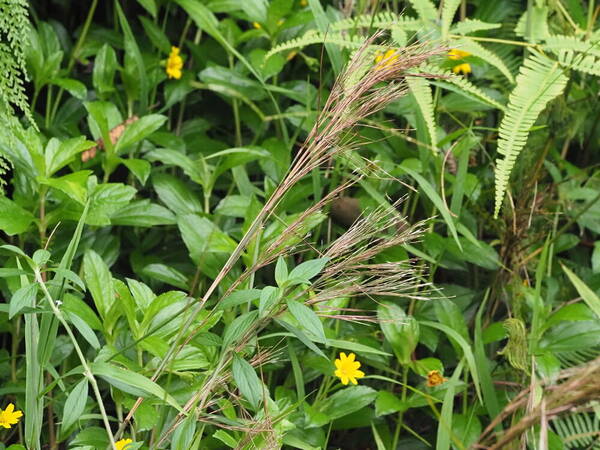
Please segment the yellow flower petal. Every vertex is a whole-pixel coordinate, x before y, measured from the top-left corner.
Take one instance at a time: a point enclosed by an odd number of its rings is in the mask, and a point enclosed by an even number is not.
[[[334,361],[335,366],[337,370],[333,374],[341,380],[342,384],[346,385],[350,382],[357,385],[357,378],[361,378],[365,376],[364,372],[357,369],[361,366],[360,362],[355,360],[356,356],[353,352],[348,355],[340,351],[339,358]]]
[[[129,444],[133,443],[132,439],[122,439],[118,441],[115,444],[117,450],[121,450],[126,449],[126,448]]]

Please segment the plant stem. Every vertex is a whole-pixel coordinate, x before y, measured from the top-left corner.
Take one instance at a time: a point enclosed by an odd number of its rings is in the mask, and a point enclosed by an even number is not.
[[[403,411],[398,412],[398,418],[393,438],[392,449],[396,449],[398,445],[399,438],[403,423]],[[403,403],[406,401],[407,393],[408,370],[407,366],[402,366],[402,392],[401,399]]]
[[[76,59],[87,36],[95,10],[98,4],[98,0],[92,0],[92,3],[90,7],[80,35],[78,40],[71,54],[67,68],[66,72],[69,74],[73,68],[76,61]],[[55,117],[64,89],[59,89],[51,115],[52,119]]]
[[[66,321],[62,313],[51,296],[48,290],[40,272],[39,269],[35,269],[35,279],[39,284],[54,314],[66,331],[73,345],[79,359],[84,370],[83,374],[87,378],[91,385],[96,398],[107,434],[112,448],[116,450],[116,446],[102,398],[97,382],[89,366],[76,338],[69,325]]]

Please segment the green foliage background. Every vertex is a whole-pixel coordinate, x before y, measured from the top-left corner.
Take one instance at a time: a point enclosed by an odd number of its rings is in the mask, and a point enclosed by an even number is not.
[[[335,2],[312,0],[121,0],[98,2],[0,0],[0,119],[0,299],[2,408],[12,401],[25,415],[18,425],[0,432],[6,448],[107,448],[120,439],[132,439],[131,449],[299,448],[304,449],[465,449],[477,444],[493,448],[597,448],[600,444],[600,391],[592,386],[600,368],[600,199],[598,178],[600,41],[596,0],[410,0]],[[319,143],[334,115],[322,113],[340,75],[343,95],[349,96],[370,74],[427,52],[432,56],[369,90],[405,89],[406,93],[326,144],[328,156],[315,162],[302,177],[290,179],[290,167],[302,167],[303,150]],[[333,374],[339,352],[354,353],[366,377],[347,387]],[[179,47],[185,63],[181,79],[168,79],[165,68],[172,46]],[[581,382],[581,389],[555,398],[567,379]],[[427,375],[436,370],[446,378],[442,384],[430,387]],[[397,54],[375,67],[375,57],[391,48]],[[344,68],[356,54],[364,59],[348,73]],[[459,61],[447,57],[454,48],[468,53]],[[469,64],[469,75],[452,72],[457,64]]]

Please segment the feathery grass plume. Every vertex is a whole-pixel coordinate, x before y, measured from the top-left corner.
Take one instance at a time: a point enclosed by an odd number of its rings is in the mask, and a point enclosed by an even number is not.
[[[286,176],[262,208],[217,276],[189,314],[188,318],[172,345],[163,358],[152,378],[155,382],[173,357],[177,355],[189,339],[192,324],[206,303],[213,295],[223,280],[235,265],[250,242],[260,236],[260,232],[288,191],[305,176],[330,162],[334,157],[359,148],[365,142],[356,141],[355,128],[362,120],[380,110],[407,92],[406,76],[428,76],[407,71],[419,66],[432,56],[444,53],[448,49],[419,44],[398,50],[398,58],[382,67],[375,65],[359,79],[355,78],[351,88],[345,81],[356,70],[364,66],[365,59],[372,60],[371,44],[382,34],[376,34],[365,42],[353,56],[345,70],[336,81],[326,102],[316,122],[296,156]],[[159,440],[164,440],[183,419],[184,415],[192,408],[203,409],[216,388],[223,385],[224,375],[232,359],[232,349],[226,349],[212,374],[208,376],[199,392],[184,408],[184,413],[180,413]],[[235,348],[245,344],[250,336],[254,335],[282,311],[278,310],[267,320],[257,320],[248,332],[237,341]],[[117,437],[121,434],[142,400],[140,397],[121,425]],[[372,286],[370,292],[387,292],[392,290],[391,285]],[[370,254],[367,250],[361,257],[356,256],[352,261],[363,261]],[[382,250],[387,247],[382,241],[378,247]],[[297,229],[302,225],[298,222],[291,225]],[[317,209],[325,205],[321,202]],[[345,267],[340,260],[340,268]],[[207,320],[214,312],[209,312]],[[335,195],[329,195],[328,201]]]
[[[589,409],[600,400],[600,358],[600,356],[587,364],[561,371],[556,377],[540,381],[543,387],[542,398],[531,411],[526,414],[499,436],[495,435],[494,430],[498,423],[517,412],[526,408],[531,396],[538,396],[539,393],[532,391],[531,386],[519,393],[488,426],[479,437],[478,444],[473,448],[484,448],[490,450],[500,450],[518,439],[535,425],[541,422],[543,426],[547,426],[547,421],[569,414],[577,413],[582,409]]]

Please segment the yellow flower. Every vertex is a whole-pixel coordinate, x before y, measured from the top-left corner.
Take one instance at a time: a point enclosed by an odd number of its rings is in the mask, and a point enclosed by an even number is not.
[[[357,378],[361,378],[365,376],[364,372],[358,370],[362,364],[355,360],[355,353],[350,353],[347,357],[344,352],[340,352],[340,359],[335,359],[335,365],[337,369],[335,372],[335,376],[340,377],[342,384],[347,385],[349,381],[356,385],[357,383]]]
[[[434,387],[443,384],[443,383],[448,380],[442,376],[439,370],[433,370],[428,372],[427,377],[427,386],[430,387]]]
[[[300,6],[302,7],[306,7],[308,5],[308,1],[306,0],[300,0]]]
[[[462,59],[466,57],[471,56],[471,53],[457,49],[451,49],[448,53],[449,58],[453,60],[457,60]]]
[[[121,450],[125,449],[133,442],[132,439],[122,439],[118,441],[115,444],[117,450]]]
[[[171,52],[167,61],[166,68],[166,72],[169,78],[180,79],[182,75],[183,61],[179,54],[180,50],[178,47],[172,46],[171,48]]]
[[[449,59],[454,60],[460,60],[469,56],[471,56],[471,53],[457,49],[451,49],[448,54]],[[469,63],[462,63],[454,66],[452,70],[455,74],[462,73],[466,75],[472,72],[471,67]]]
[[[255,29],[262,29],[262,28],[261,24],[257,22],[253,22],[253,24],[252,24]]]
[[[457,65],[452,68],[453,73],[458,74],[458,73],[462,73],[466,75],[472,72],[470,64],[466,63],[462,63],[464,64]]]
[[[0,426],[5,428],[10,429],[12,425],[18,424],[19,418],[23,415],[22,411],[14,411],[14,405],[10,402],[4,411],[0,409]]]
[[[392,49],[388,49],[385,53],[377,52],[375,56],[375,62],[377,65],[376,70],[379,70],[387,66],[393,65],[398,59],[399,55],[396,50]]]

